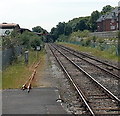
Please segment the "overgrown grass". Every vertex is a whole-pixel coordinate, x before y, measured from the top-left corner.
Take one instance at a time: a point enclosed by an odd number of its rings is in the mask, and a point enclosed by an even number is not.
[[[100,58],[114,61],[118,62],[118,58],[119,60],[118,56],[117,56],[106,51],[101,51],[96,48],[93,48],[81,46],[68,43],[60,42],[59,44],[65,45],[66,46],[71,47],[75,49],[83,52],[87,52],[91,54],[92,55],[96,56]]]
[[[3,71],[2,76],[2,89],[16,88],[20,88],[22,86],[32,73],[32,71],[28,69],[33,65],[33,63],[38,61],[41,57],[42,56],[44,55],[44,50],[43,50],[39,52],[37,51],[38,52],[34,51],[30,51],[29,54],[29,62],[27,66],[24,62],[24,57],[22,57],[22,60],[18,62],[16,62],[11,65]]]

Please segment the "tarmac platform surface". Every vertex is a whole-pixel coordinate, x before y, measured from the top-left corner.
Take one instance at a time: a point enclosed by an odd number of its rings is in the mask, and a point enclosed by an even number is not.
[[[34,88],[32,89],[31,89],[30,93],[27,93],[27,90],[23,91],[19,89],[15,89],[3,90],[2,95],[2,112],[3,110],[2,114],[66,114],[66,112],[61,105],[61,103],[56,101],[58,98],[59,100],[59,90],[58,92],[57,88]]]

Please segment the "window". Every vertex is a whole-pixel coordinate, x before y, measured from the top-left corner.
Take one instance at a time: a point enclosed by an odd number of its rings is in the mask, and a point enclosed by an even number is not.
[[[115,29],[115,26],[112,26],[110,27],[112,31],[113,30]]]

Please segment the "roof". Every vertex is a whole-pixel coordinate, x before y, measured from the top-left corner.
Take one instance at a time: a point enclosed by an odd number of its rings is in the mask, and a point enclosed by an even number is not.
[[[103,21],[106,16],[107,15],[105,15],[104,15],[100,16],[100,18],[95,22],[102,22],[102,19]]]
[[[22,34],[24,31],[28,31],[31,32],[31,30],[25,28],[21,28],[19,30]]]
[[[0,26],[0,28],[12,28],[19,27],[20,28],[18,24],[12,23],[1,23]]]
[[[119,11],[120,13],[120,7],[115,7],[117,8],[114,8],[111,12],[106,14],[107,15],[103,15],[95,22],[101,22],[106,19],[117,19],[117,15]]]
[[[106,19],[116,19],[117,17],[118,11],[118,7],[117,7],[111,11],[106,17]]]

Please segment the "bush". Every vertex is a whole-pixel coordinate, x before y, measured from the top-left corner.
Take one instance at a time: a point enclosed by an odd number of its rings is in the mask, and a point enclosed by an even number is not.
[[[96,36],[93,36],[92,40],[94,41],[92,42],[96,42],[97,38]]]
[[[25,31],[24,33],[20,35],[21,43],[21,44],[25,46],[25,48],[30,49],[32,46],[32,48],[36,48],[36,46],[41,46],[39,45],[43,44],[42,39],[41,37],[32,32]]]
[[[59,36],[58,41],[63,42],[64,41],[68,41],[68,36],[66,36],[63,34]]]

